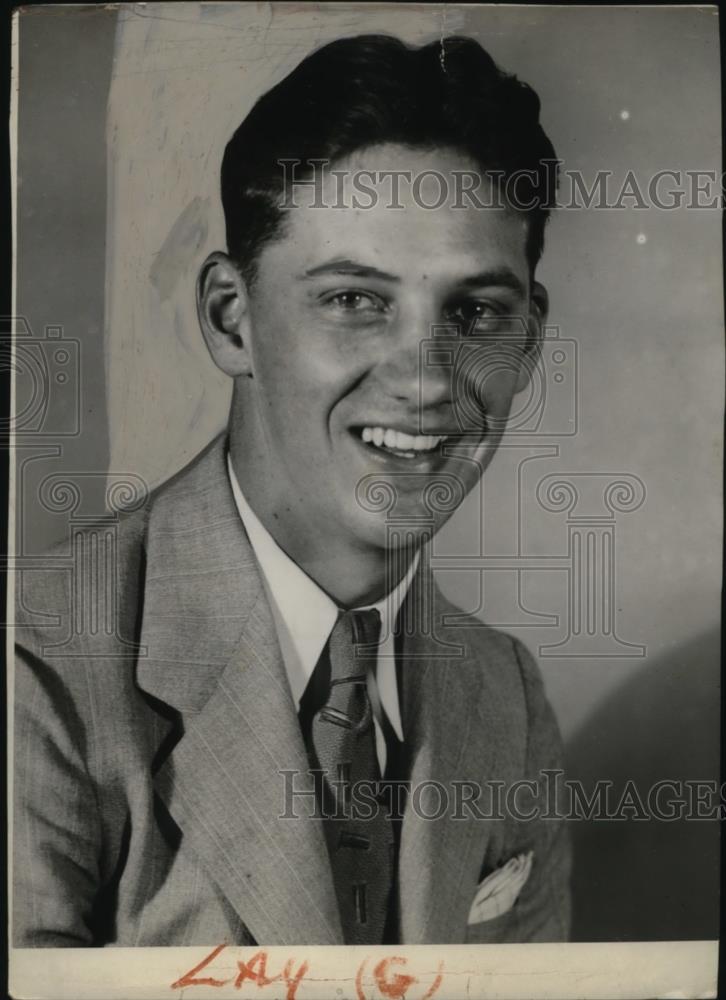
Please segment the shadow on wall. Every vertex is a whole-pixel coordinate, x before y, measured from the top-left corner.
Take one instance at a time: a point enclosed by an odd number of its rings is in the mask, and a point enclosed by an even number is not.
[[[714,820],[632,820],[622,821],[575,821],[571,826],[575,850],[573,936],[574,941],[716,939],[719,932],[719,827]],[[581,780],[588,792],[598,779],[612,780],[617,791],[613,799],[617,802],[626,782],[632,778],[643,800],[653,783],[668,778],[676,781],[717,780],[719,772],[720,684],[720,637],[716,629],[662,655],[604,702],[569,742],[566,751],[567,778]]]

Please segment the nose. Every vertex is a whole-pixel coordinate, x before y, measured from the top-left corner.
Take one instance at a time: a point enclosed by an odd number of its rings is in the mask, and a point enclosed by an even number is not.
[[[378,367],[378,375],[382,386],[388,396],[422,412],[435,411],[450,405],[452,397],[452,378],[453,366],[446,363],[446,350],[440,350],[437,341],[443,341],[437,334],[441,332],[441,326],[437,327],[436,318],[421,308],[406,316],[402,315],[394,330],[390,331],[389,349]],[[451,332],[448,336],[448,353],[451,353]]]

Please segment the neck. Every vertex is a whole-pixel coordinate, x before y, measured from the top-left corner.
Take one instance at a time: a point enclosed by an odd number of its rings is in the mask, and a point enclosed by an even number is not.
[[[385,551],[380,555],[346,551],[342,546],[331,546],[331,550],[325,552],[323,558],[290,551],[276,538],[277,542],[307,575],[342,609],[349,609],[378,603],[397,586],[408,570],[414,557],[414,552],[396,553],[396,572],[392,572],[391,560]]]

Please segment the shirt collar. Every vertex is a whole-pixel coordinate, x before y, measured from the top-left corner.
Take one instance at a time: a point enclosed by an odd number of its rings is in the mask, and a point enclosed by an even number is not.
[[[272,608],[290,680],[293,696],[297,704],[325,646],[339,614],[339,609],[335,603],[279,546],[252,510],[243,494],[228,454],[228,470],[236,505],[261,570]],[[406,574],[391,592],[377,603],[363,606],[377,609],[381,617],[381,634],[385,636],[392,632],[395,620],[418,566],[419,555],[417,552]],[[299,670],[291,670],[290,657],[284,655],[286,647],[292,650]]]

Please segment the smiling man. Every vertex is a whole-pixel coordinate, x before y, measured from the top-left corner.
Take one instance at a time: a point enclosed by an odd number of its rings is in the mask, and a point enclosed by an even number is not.
[[[75,634],[54,657],[55,632],[20,622],[16,685],[14,940],[19,946],[505,942],[565,939],[569,924],[569,846],[546,776],[560,766],[560,740],[537,667],[520,643],[453,608],[435,587],[426,544],[492,462],[515,394],[526,386],[537,352],[548,297],[534,277],[552,194],[554,152],[538,121],[539,101],[528,87],[500,71],[475,41],[452,37],[415,50],[390,37],[366,36],[325,45],[260,100],[228,143],[221,171],[228,251],[211,254],[201,269],[196,293],[201,329],[214,361],[235,382],[228,432],[119,525],[118,566],[120,640],[110,653],[107,635]],[[26,586],[23,605],[68,618],[74,586],[52,572]]]

